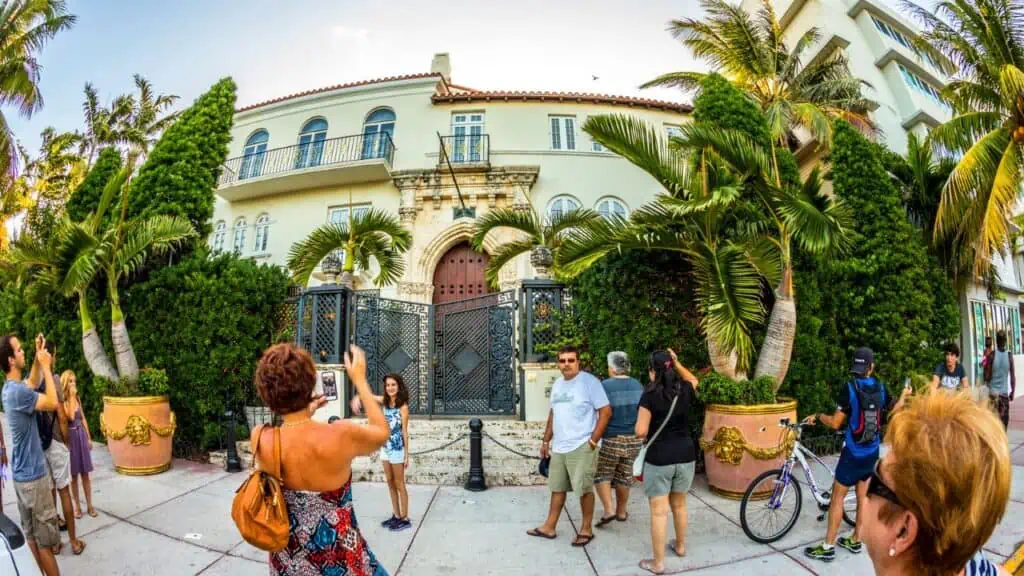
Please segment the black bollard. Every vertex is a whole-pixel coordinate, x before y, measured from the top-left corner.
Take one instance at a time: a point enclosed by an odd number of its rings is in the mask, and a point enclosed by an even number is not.
[[[243,471],[237,450],[235,436],[235,425],[233,411],[229,410],[225,414],[225,418],[227,422],[227,441],[226,472],[233,473]]]
[[[465,486],[466,490],[477,492],[483,491],[487,489],[482,462],[482,432],[483,422],[478,418],[474,418],[469,421],[470,433],[470,467],[469,476]]]

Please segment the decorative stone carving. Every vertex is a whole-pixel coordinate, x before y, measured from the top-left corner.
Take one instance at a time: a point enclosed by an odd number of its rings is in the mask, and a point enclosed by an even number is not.
[[[398,282],[398,289],[399,295],[404,296],[431,301],[435,287],[431,284],[423,282],[405,281]]]

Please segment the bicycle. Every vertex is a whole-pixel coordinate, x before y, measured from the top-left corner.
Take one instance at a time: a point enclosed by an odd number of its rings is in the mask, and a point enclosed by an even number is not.
[[[782,538],[793,528],[802,510],[803,499],[800,484],[792,475],[794,466],[800,464],[821,514],[816,519],[820,522],[824,520],[831,503],[831,491],[820,489],[812,472],[808,457],[828,471],[834,480],[834,469],[826,464],[822,459],[802,446],[800,442],[803,430],[807,425],[803,423],[791,424],[789,418],[782,418],[779,424],[785,430],[784,434],[796,434],[791,454],[781,468],[767,471],[755,478],[748,487],[742,499],[740,510],[741,525],[746,535],[755,542],[769,544]],[[843,519],[851,526],[856,526],[856,492],[852,488],[844,499]],[[776,532],[767,534],[756,532],[765,524],[782,527]],[[791,508],[787,507],[788,496],[796,497]],[[769,521],[762,523],[756,520],[765,518]],[[777,525],[776,519],[785,520]]]

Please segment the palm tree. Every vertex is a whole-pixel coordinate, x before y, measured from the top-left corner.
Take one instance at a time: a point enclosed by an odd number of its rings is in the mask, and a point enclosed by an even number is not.
[[[487,234],[499,229],[508,229],[518,232],[518,238],[501,245],[491,257],[485,273],[485,280],[495,289],[499,283],[499,273],[504,266],[521,254],[530,253],[530,258],[539,278],[548,278],[553,265],[556,261],[565,235],[569,231],[601,219],[596,212],[586,209],[578,209],[558,213],[548,218],[541,217],[531,203],[529,210],[510,208],[495,209],[478,218],[474,225],[474,233],[471,242],[475,250],[482,251]]]
[[[82,144],[81,153],[87,153],[87,162],[90,167],[95,159],[97,151],[105,147],[121,144],[127,142],[128,138],[124,131],[124,126],[133,113],[134,101],[130,95],[120,95],[112,100],[109,107],[104,107],[100,102],[97,90],[91,83],[86,83],[84,89],[83,113],[85,122],[85,132]]]
[[[931,132],[930,140],[958,158],[956,165],[943,187],[934,229],[936,237],[952,236],[956,250],[973,257],[973,273],[981,276],[989,267],[993,253],[1006,254],[1010,247],[1011,222],[1024,179],[1024,5],[1014,0],[943,0],[936,4],[934,14],[906,1],[903,7],[924,25],[918,47],[945,66],[953,79],[941,93],[953,108],[954,117]]]
[[[821,194],[819,173],[815,169],[799,189],[781,188],[774,184],[778,179],[766,152],[745,134],[700,123],[682,127],[682,135],[671,139],[672,152],[653,127],[634,117],[621,115],[602,115],[589,118],[582,128],[596,140],[655,177],[671,196],[684,200],[697,200],[699,204],[712,201],[712,183],[705,173],[698,180],[702,189],[698,195],[692,180],[680,166],[680,150],[698,151],[701,172],[716,171],[715,182],[727,181],[748,203],[736,205],[744,217],[737,219],[738,239],[745,247],[745,256],[776,291],[766,338],[759,355],[755,376],[772,376],[780,386],[787,372],[795,336],[796,316],[793,270],[794,250],[797,246],[812,254],[842,249],[847,230],[851,227],[851,217],[845,205],[838,199]],[[708,321],[709,344],[721,351],[721,357],[738,350],[740,373],[744,372],[746,350],[740,344],[738,318],[750,319],[735,313],[731,319]],[[627,232],[627,237],[643,238],[647,229],[640,227]],[[707,309],[722,313],[721,306],[709,304]],[[727,180],[719,174],[724,171],[731,173],[733,180]],[[725,285],[720,284],[702,290],[719,290]],[[722,281],[719,276],[707,276],[710,281]],[[695,270],[701,266],[693,260]]]
[[[143,160],[161,133],[177,119],[178,112],[167,112],[180,97],[176,95],[155,95],[149,80],[136,73],[133,77],[139,95],[128,97],[131,104],[131,113],[124,119],[121,131],[125,140],[130,146],[133,153],[137,154],[139,161]]]
[[[138,363],[131,344],[124,314],[120,306],[120,281],[135,272],[151,253],[159,255],[172,251],[196,233],[186,218],[158,216],[143,220],[127,220],[127,210],[130,187],[126,184],[134,166],[129,162],[105,187],[97,210],[82,222],[72,222],[65,217],[58,226],[53,241],[29,240],[14,245],[12,260],[39,292],[55,291],[66,297],[78,297],[83,335],[83,348],[92,373],[114,380],[121,378],[136,382],[139,376]],[[111,364],[93,323],[86,295],[89,288],[99,277],[105,280],[111,308],[111,334],[117,369]],[[103,225],[106,211],[113,208],[120,209],[120,217],[109,225]]]
[[[28,208],[31,204],[31,199],[23,181],[6,172],[0,172],[0,253],[5,253],[9,245],[7,223],[14,217]]]
[[[66,4],[63,0],[3,0],[0,4],[0,104],[15,105],[23,116],[29,117],[43,106],[42,96],[38,85],[41,67],[37,59],[38,53],[46,43],[60,32],[70,28],[77,18],[67,13]],[[0,144],[3,148],[5,169],[15,165],[17,150],[6,118],[0,112]]]
[[[766,116],[773,141],[785,147],[793,140],[793,129],[802,125],[825,149],[831,145],[831,119],[843,118],[869,130],[874,126],[868,115],[876,104],[862,96],[861,89],[871,85],[850,74],[847,57],[839,51],[805,62],[808,49],[821,42],[821,32],[815,27],[808,29],[790,49],[783,40],[783,34],[770,0],[762,0],[762,7],[755,17],[738,5],[729,4],[726,0],[700,0],[707,20],[687,18],[671,21],[667,29],[711,69],[719,72],[758,103]],[[699,72],[671,72],[645,83],[640,87],[677,87],[687,91],[697,91],[708,74]]]
[[[402,255],[411,246],[412,234],[402,226],[399,220],[387,212],[373,208],[355,215],[350,204],[348,221],[325,224],[316,229],[302,241],[293,245],[289,253],[287,264],[293,275],[293,280],[300,285],[305,286],[316,266],[329,257],[336,257],[338,250],[342,251],[342,284],[349,288],[353,287],[353,275],[357,266],[363,270],[370,270],[371,260],[376,261],[380,271],[373,281],[380,287],[395,283],[404,274],[405,264]]]

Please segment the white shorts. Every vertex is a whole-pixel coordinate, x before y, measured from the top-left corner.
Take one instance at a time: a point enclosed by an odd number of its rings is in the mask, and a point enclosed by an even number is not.
[[[394,464],[401,464],[405,462],[405,453],[404,449],[394,450],[388,450],[385,448],[381,448],[380,455],[382,461]]]
[[[54,486],[57,490],[61,490],[69,486],[71,481],[70,451],[65,445],[57,440],[53,440],[50,446],[45,452],[48,467],[51,475],[54,481]]]

